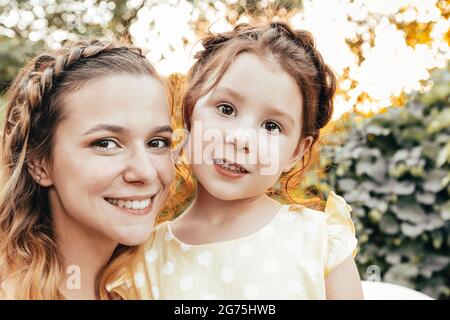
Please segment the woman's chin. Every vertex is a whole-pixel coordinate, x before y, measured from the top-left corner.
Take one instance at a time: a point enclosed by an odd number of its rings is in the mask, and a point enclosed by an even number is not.
[[[147,227],[140,226],[132,228],[127,228],[126,230],[122,230],[116,234],[115,238],[118,243],[123,245],[130,246],[136,246],[145,243],[149,238],[153,230],[153,227],[145,226]]]

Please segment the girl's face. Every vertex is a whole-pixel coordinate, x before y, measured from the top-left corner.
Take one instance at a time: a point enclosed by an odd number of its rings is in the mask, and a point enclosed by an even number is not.
[[[73,223],[122,244],[129,245],[136,245],[146,240],[152,230],[155,218],[165,199],[174,174],[170,150],[171,132],[169,110],[164,88],[159,81],[149,76],[118,75],[105,77],[89,82],[76,91],[67,95],[64,102],[64,115],[55,132],[51,163],[46,175],[40,180],[41,184],[50,187],[50,204],[54,218]]]
[[[248,198],[264,194],[277,180],[283,171],[291,169],[303,155],[312,137],[299,141],[302,128],[302,98],[296,82],[277,64],[269,59],[266,61],[253,54],[244,53],[239,55],[229,67],[213,90],[197,101],[191,119],[191,134],[187,152],[194,174],[202,186],[214,197],[225,200],[232,200]]]

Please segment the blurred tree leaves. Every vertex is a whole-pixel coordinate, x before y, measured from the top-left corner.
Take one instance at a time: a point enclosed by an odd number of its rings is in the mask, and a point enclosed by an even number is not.
[[[450,126],[448,115],[450,108],[450,63],[446,70],[435,70],[430,81],[432,87],[424,93],[414,93],[404,107],[392,107],[387,111],[370,118],[359,120],[354,116],[349,131],[340,131],[333,139],[341,138],[342,144],[327,144],[322,149],[322,155],[325,159],[327,174],[324,181],[328,186],[328,190],[337,190],[350,204],[358,235],[360,250],[357,260],[362,277],[368,277],[366,270],[373,265],[379,266],[382,273],[382,280],[408,286],[437,298],[450,298],[450,160],[449,156]]]
[[[57,45],[67,40],[75,40],[81,37],[95,37],[106,38],[117,37],[130,41],[128,30],[131,23],[144,3],[143,1],[137,2],[135,6],[131,6],[127,0],[111,1],[103,1],[99,0],[83,1],[43,0],[38,4],[31,1],[12,1],[0,2],[0,16],[4,18],[0,20],[0,44],[0,95],[17,73],[18,69],[24,65],[30,57],[52,45]],[[58,31],[56,37],[54,31]]]

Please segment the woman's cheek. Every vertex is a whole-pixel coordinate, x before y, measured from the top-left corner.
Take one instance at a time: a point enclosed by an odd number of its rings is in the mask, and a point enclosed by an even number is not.
[[[162,185],[163,185],[164,189],[168,189],[172,183],[174,179],[175,174],[174,169],[174,165],[171,159],[161,159],[161,161],[157,161],[157,166],[158,176],[160,177]]]

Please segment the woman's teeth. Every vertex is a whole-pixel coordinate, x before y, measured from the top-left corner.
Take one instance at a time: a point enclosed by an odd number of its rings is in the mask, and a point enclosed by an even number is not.
[[[146,208],[150,205],[151,201],[151,199],[139,200],[123,200],[110,198],[106,198],[107,201],[111,204],[115,205],[119,207],[131,209],[136,210],[141,210]]]
[[[225,162],[227,161],[223,160],[219,160],[215,159],[214,162],[217,165],[227,170],[231,171],[235,173],[248,173],[248,171],[241,166],[236,164],[230,164]]]

